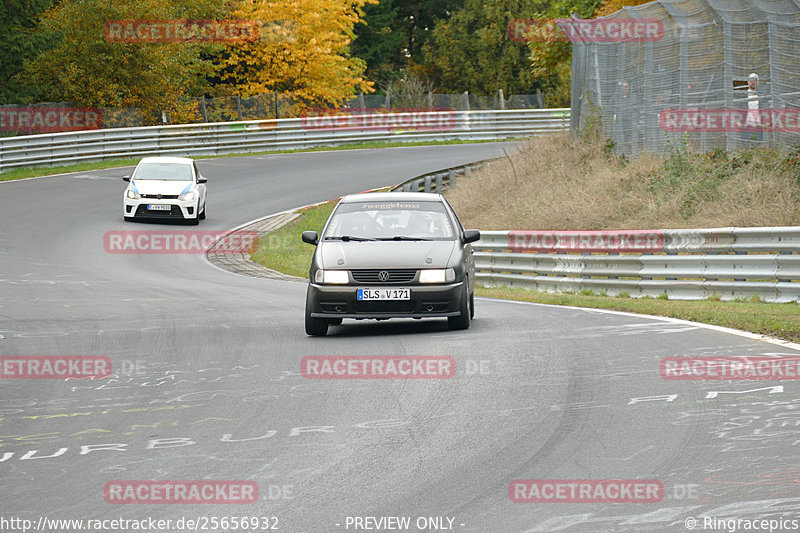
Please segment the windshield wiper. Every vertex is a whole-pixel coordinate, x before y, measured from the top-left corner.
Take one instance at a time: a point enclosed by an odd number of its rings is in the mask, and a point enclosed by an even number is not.
[[[376,240],[387,241],[392,241],[390,240],[399,241],[429,241],[434,240],[429,238],[413,237],[407,236],[398,235],[391,237],[379,238]]]
[[[326,236],[323,240],[340,240],[344,242],[352,241],[356,241],[360,242],[365,241],[373,241],[377,239],[345,235],[342,236]]]

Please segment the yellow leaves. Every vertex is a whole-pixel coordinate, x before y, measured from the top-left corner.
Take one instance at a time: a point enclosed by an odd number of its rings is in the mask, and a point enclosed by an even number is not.
[[[234,85],[245,96],[276,90],[303,101],[312,106],[335,105],[350,97],[358,90],[369,92],[373,86],[362,78],[366,66],[362,60],[348,56],[355,23],[359,21],[363,6],[378,0],[247,0],[233,15],[239,18],[258,21],[263,25],[279,25],[285,30],[284,39],[269,38],[242,46],[229,46],[226,51],[227,58],[220,66],[220,78]]]
[[[598,10],[595,16],[604,16],[609,15],[619,10],[623,7],[630,6],[637,6],[653,1],[651,0],[606,0],[602,6]]]

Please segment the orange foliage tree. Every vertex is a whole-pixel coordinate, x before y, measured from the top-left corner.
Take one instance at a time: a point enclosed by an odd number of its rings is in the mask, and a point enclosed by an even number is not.
[[[350,56],[350,44],[354,38],[354,27],[363,17],[362,6],[379,0],[246,0],[233,13],[233,17],[258,21],[261,26],[260,37],[257,41],[228,45],[224,53],[217,61],[218,76],[225,83],[230,84],[237,93],[248,96],[275,91],[303,102],[307,105],[337,105],[351,97],[358,91],[372,92],[372,84],[363,77],[367,64],[361,59]]]

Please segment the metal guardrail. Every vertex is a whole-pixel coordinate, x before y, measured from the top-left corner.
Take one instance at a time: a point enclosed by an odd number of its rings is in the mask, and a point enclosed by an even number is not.
[[[745,299],[756,296],[767,302],[783,302],[800,301],[800,227],[760,227],[641,231],[481,231],[482,239],[475,244],[476,280],[487,286],[512,286],[548,292],[573,292],[588,290],[616,295],[624,292],[633,297],[666,295],[671,299],[693,300],[719,296],[722,300]]]
[[[425,192],[440,193],[456,184],[456,181],[462,177],[469,177],[473,171],[483,167],[498,159],[490,159],[477,162],[428,173],[415,177],[400,184],[392,188],[391,191],[398,192]]]
[[[380,114],[382,122],[375,119],[375,115],[350,115],[326,122],[305,118],[109,129],[21,136],[0,139],[0,172],[19,167],[50,166],[83,162],[92,162],[116,158],[167,155],[202,156],[306,148],[375,141],[482,140],[495,140],[565,131],[569,129],[570,109],[532,109],[528,110],[452,111]],[[439,119],[440,126],[430,125],[421,119]]]

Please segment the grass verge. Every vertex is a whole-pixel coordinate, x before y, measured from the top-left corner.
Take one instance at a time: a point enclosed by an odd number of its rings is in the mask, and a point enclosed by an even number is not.
[[[800,306],[794,303],[776,304],[757,301],[729,301],[701,300],[697,301],[669,300],[658,298],[623,298],[608,296],[573,293],[543,293],[514,288],[482,288],[476,289],[476,294],[481,296],[557,305],[606,309],[674,318],[744,330],[794,342],[800,342]]]
[[[497,142],[493,140],[474,141],[456,140],[451,141],[377,142],[350,143],[337,146],[323,146],[298,150],[279,150],[250,153],[230,154],[211,156],[199,156],[198,159],[211,159],[248,156],[271,155],[289,153],[298,153],[328,151],[405,147],[484,143]],[[56,174],[87,171],[130,166],[135,166],[140,159],[128,159],[122,158],[103,161],[82,163],[52,167],[28,167],[15,169],[0,173],[0,181],[9,181],[27,178],[46,176]],[[520,139],[506,139],[506,141],[514,141]]]
[[[315,247],[301,241],[302,232],[306,230],[313,230],[321,233],[323,227],[338,200],[334,200],[323,204],[305,209],[297,219],[258,240],[258,246],[256,250],[251,256],[252,260],[269,268],[285,274],[301,277],[307,277]]]
[[[800,306],[796,304],[775,304],[756,301],[743,301],[725,302],[714,300],[687,301],[658,298],[628,298],[576,293],[551,293],[535,292],[522,289],[476,287],[476,295],[548,304],[607,309],[675,318],[739,329],[800,343]],[[314,230],[320,232],[337,201],[333,201],[306,209],[296,220],[259,240],[259,246],[252,259],[258,263],[283,273],[303,277],[307,276],[314,247],[302,242],[301,235],[303,230]]]

